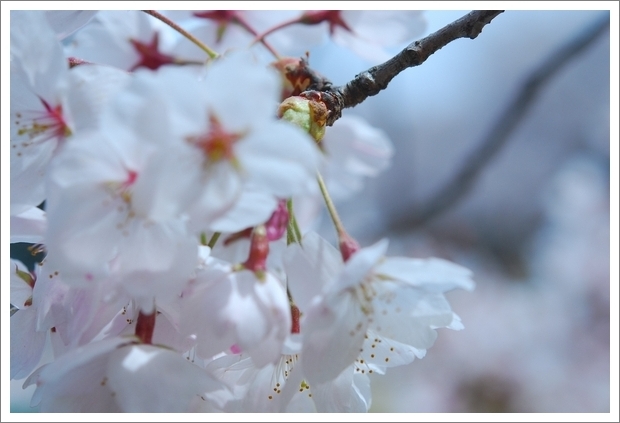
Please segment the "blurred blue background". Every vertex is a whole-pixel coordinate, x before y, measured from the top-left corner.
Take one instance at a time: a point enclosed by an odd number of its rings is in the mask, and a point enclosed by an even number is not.
[[[421,257],[440,256],[473,269],[476,291],[449,293],[449,299],[466,328],[460,332],[440,330],[438,340],[423,359],[373,378],[373,412],[610,412],[610,39],[609,30],[573,59],[545,85],[505,145],[481,173],[472,190],[446,212],[420,226],[407,227],[408,215],[446,184],[512,100],[531,71],[569,39],[610,13],[603,11],[506,11],[491,22],[475,40],[461,39],[448,44],[420,66],[406,70],[394,79],[387,90],[346,112],[359,114],[389,134],[396,151],[391,169],[369,182],[363,193],[338,205],[347,229],[365,245],[385,236],[390,238],[389,254]],[[339,85],[370,66],[341,48],[333,46],[310,54],[310,64]],[[429,34],[464,15],[468,11],[426,11]],[[333,239],[333,230],[324,218],[323,233]]]

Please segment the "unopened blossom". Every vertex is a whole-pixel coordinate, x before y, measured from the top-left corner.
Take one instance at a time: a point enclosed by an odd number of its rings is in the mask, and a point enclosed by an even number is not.
[[[284,260],[291,294],[305,315],[301,323],[301,333],[303,337],[302,366],[310,384],[328,382],[356,360],[361,370],[375,370],[411,362],[416,356],[421,358],[437,337],[436,329],[442,327],[463,328],[442,293],[455,288],[473,289],[469,270],[441,259],[417,259],[402,257],[386,258],[387,240],[359,250],[343,263],[339,252],[313,232],[304,237],[302,245],[292,244]]]

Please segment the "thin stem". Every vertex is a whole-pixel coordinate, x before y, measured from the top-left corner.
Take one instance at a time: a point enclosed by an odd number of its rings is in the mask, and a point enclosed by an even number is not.
[[[287,246],[293,243],[297,243],[301,245],[301,238],[302,240],[301,232],[296,221],[293,209],[292,199],[287,200],[287,209],[289,216],[289,222],[287,226]]]
[[[287,21],[283,22],[269,29],[260,35],[254,34],[257,37],[253,40],[252,44],[254,44],[258,42],[264,43],[264,38],[269,35],[279,30],[291,25],[295,24],[300,23],[301,16]]]
[[[200,241],[201,245],[206,246],[208,245],[207,237],[205,232],[201,232],[200,237]]]
[[[258,34],[248,23],[243,17],[238,14],[235,14],[235,20],[238,24],[252,35],[256,37]],[[275,49],[264,39],[260,39],[260,41],[267,50],[277,59],[281,58]],[[251,43],[252,46],[256,41],[256,40]]]
[[[339,236],[346,232],[331,198],[328,192],[324,181],[320,173],[317,171],[317,179],[321,193],[324,199],[327,208],[333,223],[337,232]]]
[[[142,11],[160,20],[168,25],[184,36],[195,44],[201,49],[206,52],[211,59],[216,59],[219,55],[214,51],[199,40],[169,19],[155,10],[144,10]]]
[[[207,244],[211,249],[213,249],[219,238],[221,234],[221,232],[215,232]]]

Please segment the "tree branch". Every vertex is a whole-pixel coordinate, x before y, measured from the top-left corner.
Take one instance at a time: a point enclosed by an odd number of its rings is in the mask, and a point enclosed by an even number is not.
[[[491,160],[506,142],[513,131],[521,121],[532,104],[543,86],[547,83],[572,59],[594,42],[609,26],[609,16],[597,21],[579,33],[550,55],[529,74],[522,85],[516,97],[509,103],[504,111],[495,122],[488,133],[466,159],[461,169],[454,175],[450,181],[425,203],[408,213],[408,217],[395,223],[394,227],[416,227],[444,212],[464,197],[474,184],[481,171]]]
[[[481,32],[484,26],[503,11],[473,11],[432,34],[418,41],[412,43],[395,56],[382,64],[371,68],[359,74],[350,82],[341,87],[328,86],[321,90],[304,91],[301,95],[310,99],[321,100],[326,104],[329,111],[327,125],[332,126],[335,121],[340,118],[343,109],[353,107],[361,102],[385,89],[393,78],[407,68],[418,66],[426,61],[429,56],[456,39],[463,38],[475,39]]]

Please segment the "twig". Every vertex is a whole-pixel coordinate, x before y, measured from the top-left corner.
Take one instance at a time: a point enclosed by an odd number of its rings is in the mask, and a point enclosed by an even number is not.
[[[408,217],[399,220],[391,226],[412,228],[420,225],[444,212],[465,196],[472,187],[481,171],[490,161],[506,142],[513,131],[521,121],[530,107],[543,86],[553,78],[565,65],[598,38],[609,26],[609,16],[599,20],[578,34],[549,56],[527,76],[516,97],[509,103],[504,111],[495,122],[488,133],[466,159],[461,169],[433,196],[428,200],[408,213]]]
[[[327,122],[328,127],[332,125],[341,115],[343,109],[352,107],[362,102],[370,96],[374,96],[386,88],[393,78],[407,68],[418,66],[427,60],[429,56],[456,39],[463,38],[475,39],[481,32],[484,26],[503,11],[473,11],[432,34],[418,41],[412,43],[395,56],[382,64],[371,68],[359,74],[351,81],[343,86],[337,87],[331,86],[319,92],[315,91],[306,91],[300,95],[313,99],[319,98],[324,101],[330,111]]]

